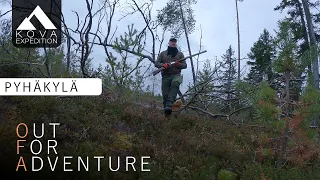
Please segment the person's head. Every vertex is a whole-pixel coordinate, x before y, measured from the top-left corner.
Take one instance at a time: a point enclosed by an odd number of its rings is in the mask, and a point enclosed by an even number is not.
[[[168,45],[169,43],[169,47],[177,47],[177,39],[175,38],[170,38]]]

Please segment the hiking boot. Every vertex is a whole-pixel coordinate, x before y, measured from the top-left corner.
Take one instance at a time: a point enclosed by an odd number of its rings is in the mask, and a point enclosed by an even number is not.
[[[172,108],[170,107],[166,107],[164,108],[165,114],[166,114],[170,115],[172,112]]]
[[[172,112],[172,104],[169,100],[166,104],[165,109],[164,107],[165,114],[170,115]]]

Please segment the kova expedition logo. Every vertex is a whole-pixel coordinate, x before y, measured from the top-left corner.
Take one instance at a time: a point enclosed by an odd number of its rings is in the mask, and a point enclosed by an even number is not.
[[[30,0],[26,1],[18,0],[12,0],[12,39],[14,46],[19,47],[33,48],[42,47],[56,47],[60,46],[61,42],[61,0]]]

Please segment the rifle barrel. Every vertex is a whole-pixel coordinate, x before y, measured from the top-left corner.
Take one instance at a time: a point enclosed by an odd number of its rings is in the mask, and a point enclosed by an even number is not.
[[[207,52],[207,50],[203,50],[205,51],[202,51],[198,53],[194,54],[190,56],[188,56],[182,59],[183,60],[188,59],[188,58],[196,56],[201,54]]]

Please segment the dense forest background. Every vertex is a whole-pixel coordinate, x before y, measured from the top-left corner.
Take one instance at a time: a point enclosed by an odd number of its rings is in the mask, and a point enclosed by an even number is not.
[[[183,104],[172,119],[168,120],[162,116],[161,94],[156,93],[160,80],[159,75],[154,77],[150,74],[154,69],[153,63],[160,51],[165,49],[167,40],[164,34],[169,33],[176,37],[186,39],[188,50],[185,55],[192,55],[188,37],[194,30],[196,22],[192,6],[198,2],[194,0],[168,0],[164,8],[157,10],[157,17],[150,16],[154,10],[153,1],[143,1],[129,0],[126,8],[127,16],[138,15],[144,25],[144,29],[136,29],[134,24],[128,26],[126,32],[118,36],[112,31],[114,13],[120,6],[119,0],[112,1],[108,0],[95,1],[83,0],[87,4],[86,15],[82,20],[78,15],[78,27],[74,29],[67,26],[62,16],[63,44],[57,48],[17,48],[13,46],[11,36],[11,19],[5,17],[11,11],[1,12],[0,30],[0,77],[75,78],[101,78],[103,82],[103,93],[98,97],[0,97],[0,135],[1,151],[1,162],[8,162],[0,169],[8,172],[15,169],[18,158],[16,154],[16,138],[13,130],[22,120],[28,123],[58,122],[62,124],[60,133],[59,150],[61,155],[71,153],[75,156],[98,154],[105,154],[121,156],[130,155],[148,155],[152,156],[151,172],[111,172],[107,170],[100,172],[73,172],[73,178],[122,179],[216,179],[220,180],[251,179],[320,179],[319,124],[320,102],[319,79],[320,1],[302,0],[282,0],[273,10],[287,13],[286,18],[278,20],[278,26],[274,33],[264,30],[251,48],[251,52],[245,55],[240,55],[241,21],[238,12],[239,1],[235,0],[236,8],[238,44],[230,44],[220,58],[201,59],[201,55],[195,58],[186,59],[192,64],[188,68],[192,73],[192,83],[188,85],[188,89],[176,98],[182,100]],[[92,51],[98,47],[104,49],[106,66],[94,67],[92,61]],[[244,74],[240,68],[240,63],[246,58],[249,71]],[[50,178],[51,174],[47,172],[36,176]],[[61,173],[54,176],[66,179],[67,175]],[[98,3],[100,7],[94,11],[91,6]],[[206,61],[203,67],[198,66],[199,61]],[[106,29],[101,29],[100,23],[103,23]],[[99,23],[94,25],[93,19]]]

